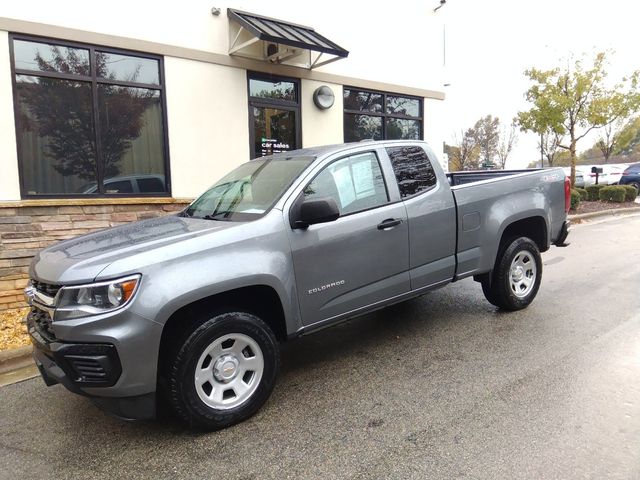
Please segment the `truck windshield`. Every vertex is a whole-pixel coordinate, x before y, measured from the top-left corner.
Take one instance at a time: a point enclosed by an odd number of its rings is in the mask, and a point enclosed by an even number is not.
[[[191,204],[182,214],[182,216],[224,221],[251,221],[263,215],[271,208],[300,173],[313,161],[315,157],[288,157],[280,156],[274,157],[265,157],[243,164],[221,179]]]

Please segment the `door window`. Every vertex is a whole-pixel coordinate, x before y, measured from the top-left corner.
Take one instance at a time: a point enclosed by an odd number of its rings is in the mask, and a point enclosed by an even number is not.
[[[367,152],[339,160],[326,167],[306,188],[304,194],[306,198],[324,198],[329,197],[335,200],[339,208],[341,215],[345,215],[356,212],[373,208],[388,203],[389,199],[382,172],[375,153]]]
[[[400,146],[387,148],[387,152],[390,158],[402,199],[406,198],[428,190],[435,186],[437,181],[435,173],[427,155],[424,149],[418,146]]]
[[[296,148],[296,111],[254,106],[253,109],[253,126],[255,142],[254,146],[255,157],[265,156],[292,150]]]

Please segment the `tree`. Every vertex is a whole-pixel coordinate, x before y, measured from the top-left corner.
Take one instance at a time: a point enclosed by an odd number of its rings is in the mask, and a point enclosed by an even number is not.
[[[623,145],[620,145],[621,140],[625,139],[620,136],[629,119],[629,116],[637,111],[640,106],[640,100],[637,95],[626,96],[618,92],[614,92],[609,98],[605,99],[602,107],[603,115],[607,121],[601,130],[601,134],[596,143],[596,145],[602,153],[605,163],[608,163],[610,157],[614,154],[618,152]]]
[[[449,158],[449,167],[450,171],[457,171],[477,169],[479,166],[479,150],[476,139],[476,131],[472,128],[460,132],[460,136],[454,134],[454,145],[449,145],[445,144],[444,150]]]
[[[560,146],[564,140],[564,136],[552,130],[548,130],[548,131],[540,135],[539,145],[543,159],[546,159],[549,167],[553,167],[557,157],[561,152]]]
[[[502,128],[499,137],[499,141],[497,149],[497,164],[500,169],[504,169],[508,158],[517,142],[517,125],[515,121],[507,128]]]
[[[575,184],[575,168],[577,157],[577,143],[594,129],[604,127],[614,122],[619,118],[637,111],[640,106],[637,89],[639,72],[634,72],[632,76],[609,88],[605,85],[606,73],[606,54],[602,52],[596,55],[592,65],[585,67],[582,61],[567,62],[566,68],[557,68],[550,70],[541,70],[533,68],[524,73],[533,83],[524,96],[533,105],[530,110],[518,113],[518,121],[522,130],[535,132],[540,135],[550,131],[560,135],[566,135],[569,139],[558,146],[569,151],[571,160],[571,183]]]
[[[485,166],[490,166],[495,164],[494,160],[498,157],[498,149],[500,142],[500,137],[499,128],[500,122],[498,117],[494,117],[487,115],[477,121],[473,128],[481,162]]]
[[[637,118],[629,120],[624,117],[619,117],[618,119],[602,128],[602,134],[596,142],[595,146],[602,154],[605,163],[607,164],[612,155],[616,155],[628,149],[634,139],[637,138],[640,127],[640,118]]]

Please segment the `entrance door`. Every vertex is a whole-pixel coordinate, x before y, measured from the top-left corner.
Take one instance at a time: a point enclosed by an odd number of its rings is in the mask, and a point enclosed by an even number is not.
[[[285,151],[294,150],[301,147],[300,124],[299,83],[296,79],[270,76],[262,74],[250,74],[248,82],[249,86],[249,119],[251,154],[251,158],[255,158]]]

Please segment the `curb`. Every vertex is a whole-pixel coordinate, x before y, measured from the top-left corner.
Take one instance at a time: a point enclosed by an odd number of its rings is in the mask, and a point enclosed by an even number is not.
[[[32,355],[33,347],[30,345],[4,351],[0,351],[0,374],[6,373],[32,365],[34,363]]]
[[[612,209],[573,215],[569,215],[568,219],[572,221],[577,220],[583,220],[601,217],[606,216],[615,216],[619,214],[631,213],[636,212],[640,212],[640,206],[638,207],[630,207],[626,208]]]

